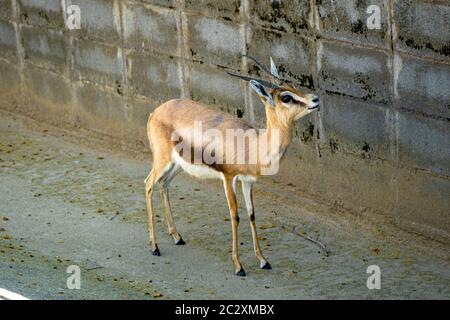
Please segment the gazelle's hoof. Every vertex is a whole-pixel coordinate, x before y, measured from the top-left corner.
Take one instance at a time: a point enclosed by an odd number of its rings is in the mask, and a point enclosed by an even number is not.
[[[160,256],[161,255],[159,249],[160,248],[156,248],[153,252],[152,250],[152,255],[156,256]]]
[[[264,265],[261,266],[261,269],[269,270],[272,269],[271,264],[270,266],[269,262],[266,261]]]
[[[243,268],[240,269],[240,270],[236,272],[237,277],[238,276],[245,277],[246,275],[246,274]]]
[[[176,243],[176,245],[185,245],[186,244],[184,240],[180,237],[180,238]]]

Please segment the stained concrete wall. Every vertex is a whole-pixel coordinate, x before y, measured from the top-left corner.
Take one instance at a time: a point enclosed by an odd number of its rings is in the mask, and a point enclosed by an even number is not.
[[[139,1],[99,0],[0,0],[0,108],[65,127],[80,127],[122,143],[146,150],[145,126],[149,113],[164,100],[181,97],[202,101],[259,125],[265,122],[263,107],[246,85],[224,74],[227,69],[258,75],[258,70],[241,55],[248,52],[266,63],[271,55],[279,66],[282,76],[291,80],[306,91],[314,91],[324,101],[320,112],[301,122],[295,129],[295,140],[277,180],[293,187],[293,191],[353,212],[359,218],[371,219],[376,223],[389,223],[450,244],[450,3],[443,0],[352,0],[344,1],[322,0],[143,0]],[[66,29],[63,7],[76,3],[81,9],[81,30]],[[366,9],[371,3],[381,7],[381,30],[368,30]]]

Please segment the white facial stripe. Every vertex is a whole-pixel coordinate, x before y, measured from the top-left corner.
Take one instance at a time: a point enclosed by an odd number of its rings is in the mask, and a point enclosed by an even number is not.
[[[289,95],[294,99],[305,104],[307,104],[307,101],[303,98],[289,91],[285,91],[281,93],[281,96],[288,95]]]

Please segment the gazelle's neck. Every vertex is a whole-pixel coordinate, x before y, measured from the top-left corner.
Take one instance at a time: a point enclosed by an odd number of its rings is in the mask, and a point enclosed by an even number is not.
[[[279,148],[286,149],[292,141],[292,137],[293,119],[287,118],[280,118],[276,113],[275,109],[266,105],[266,127],[268,136],[270,139],[279,138]]]
[[[293,121],[290,119],[281,119],[276,115],[276,111],[271,107],[266,106],[266,129],[263,134],[261,134],[259,138],[261,143],[266,143],[266,149],[267,151],[265,161],[269,160],[271,164],[272,163],[279,161],[285,152],[292,140],[292,131]]]

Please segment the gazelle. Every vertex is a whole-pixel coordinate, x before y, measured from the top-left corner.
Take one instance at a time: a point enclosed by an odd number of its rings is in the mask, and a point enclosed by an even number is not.
[[[147,125],[147,132],[153,157],[153,167],[145,181],[149,223],[149,230],[152,254],[159,257],[160,253],[155,237],[152,199],[152,195],[155,184],[159,184],[161,197],[164,203],[164,211],[169,231],[177,245],[185,244],[174,223],[169,200],[168,189],[170,182],[181,170],[200,178],[218,178],[222,180],[229,209],[232,227],[233,250],[232,257],[237,275],[242,276],[246,275],[238,256],[238,228],[239,220],[236,197],[236,181],[240,179],[243,194],[251,227],[254,249],[262,269],[272,269],[260,248],[256,229],[252,193],[252,186],[258,176],[263,175],[265,170],[280,160],[292,139],[292,129],[295,122],[318,108],[319,100],[315,95],[302,93],[279,76],[276,66],[271,58],[271,70],[269,71],[253,58],[248,56],[263,71],[269,74],[272,79],[268,81],[231,73],[229,74],[250,82],[251,86],[265,106],[267,122],[267,129],[256,134],[253,127],[244,121],[195,101],[184,99],[170,100],[158,107],[149,117]],[[230,140],[222,138],[231,131],[240,132],[249,143],[239,147],[229,146]],[[201,124],[200,135],[212,130],[219,134],[213,138],[197,139],[196,126],[199,122]],[[207,149],[215,160],[227,158],[226,161],[207,161],[204,156]],[[189,147],[179,151],[180,140]],[[193,159],[191,151],[201,155],[200,159]],[[262,152],[261,146],[267,146]],[[245,161],[236,161],[239,157]]]

